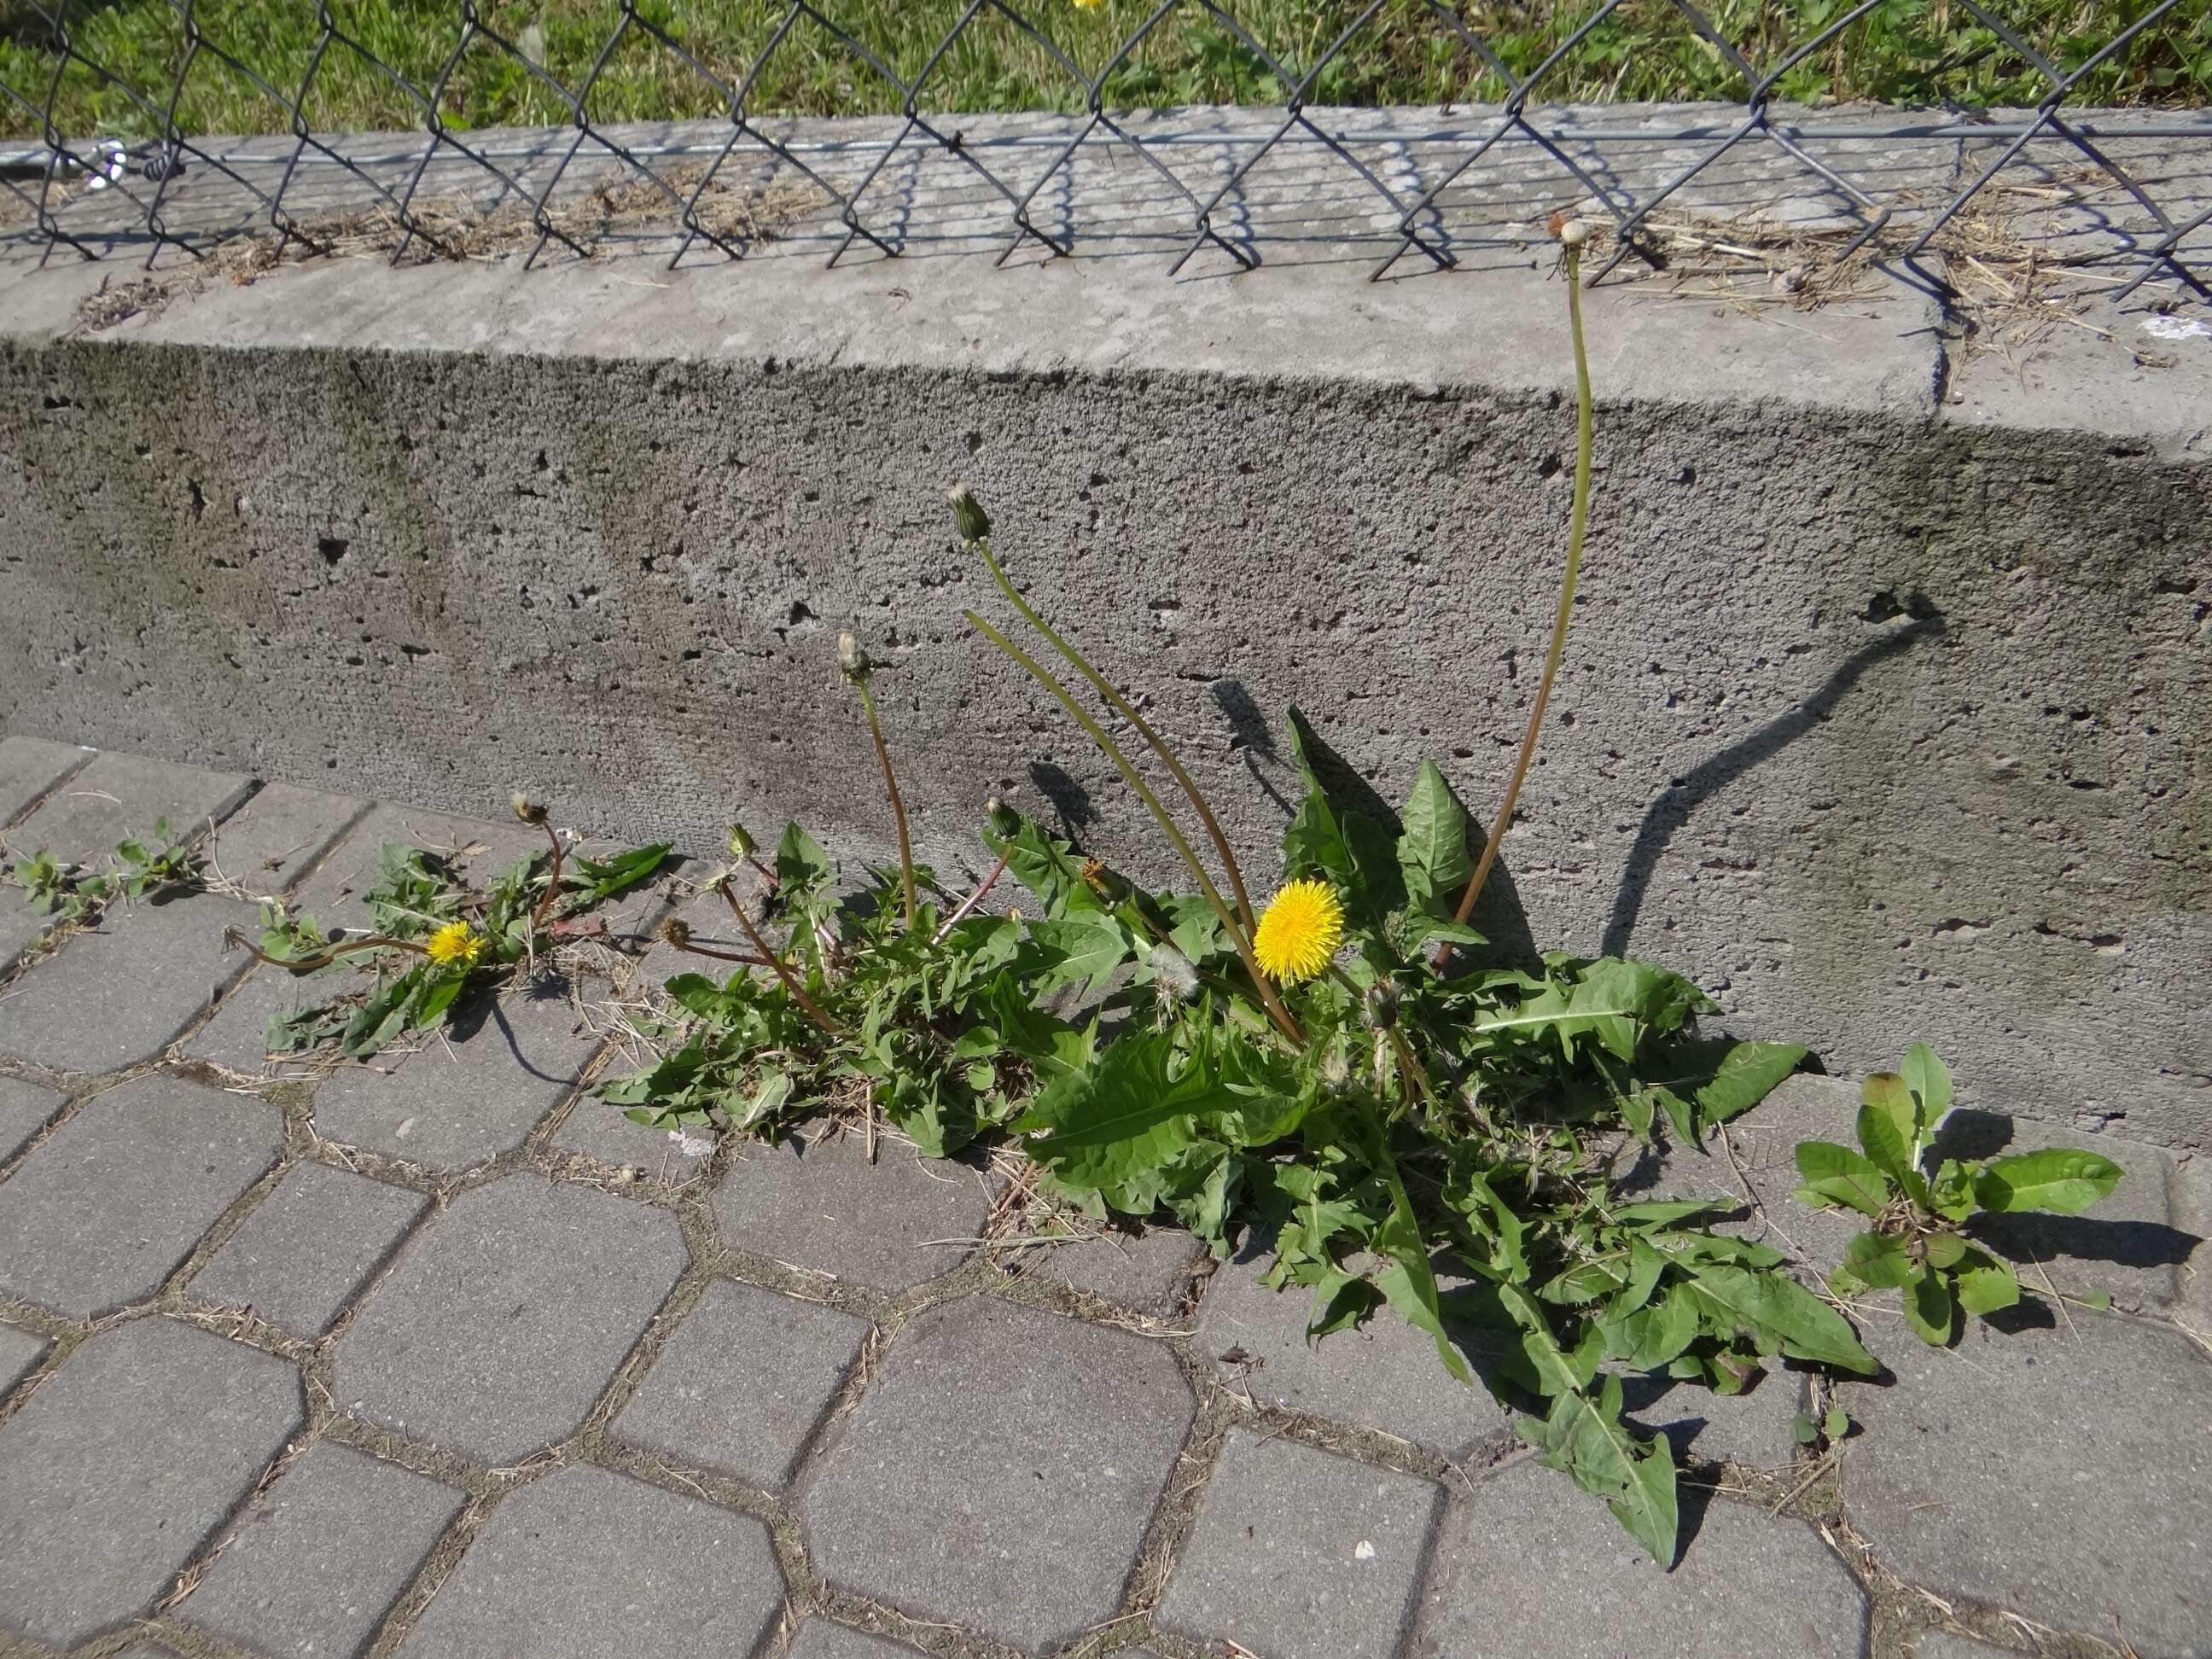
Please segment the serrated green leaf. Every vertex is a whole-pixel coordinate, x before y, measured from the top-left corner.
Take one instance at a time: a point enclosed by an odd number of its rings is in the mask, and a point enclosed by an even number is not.
[[[1797,1144],[1794,1158],[1805,1183],[1795,1194],[1802,1201],[1816,1205],[1824,1200],[1871,1216],[1879,1215],[1890,1201],[1891,1188],[1881,1170],[1857,1152],[1832,1142],[1810,1141]]]
[[[1899,1071],[1907,1087],[1920,1099],[1923,1146],[1931,1138],[1949,1108],[1953,1092],[1952,1079],[1943,1061],[1926,1042],[1916,1042],[1910,1048]]]
[[[1802,1065],[1810,1051],[1799,1045],[1721,1039],[1670,1042],[1656,1064],[1644,1067],[1644,1083],[1689,1097],[1695,1103],[1695,1133],[1681,1132],[1685,1144],[1693,1144],[1698,1135],[1752,1109]]]
[[[1901,1238],[1863,1231],[1854,1237],[1846,1248],[1844,1264],[1863,1284],[1877,1288],[1893,1288],[1902,1285],[1915,1268]]]
[[[1857,1115],[1856,1132],[1867,1159],[1902,1185],[1915,1170],[1915,1154],[1919,1127],[1916,1102],[1902,1078],[1892,1073],[1875,1073],[1867,1078],[1863,1087],[1863,1102]]]
[[[795,822],[787,822],[774,856],[779,890],[787,902],[800,903],[829,884],[834,877],[835,867],[826,851]]]
[[[1520,1418],[1519,1433],[1539,1449],[1544,1464],[1566,1472],[1582,1489],[1604,1498],[1615,1517],[1663,1570],[1672,1567],[1676,1552],[1679,1524],[1676,1474],[1668,1442],[1663,1435],[1638,1437],[1622,1418],[1622,1385],[1619,1377],[1607,1377],[1595,1400],[1581,1390],[1559,1395],[1547,1419]]]
[[[1034,985],[1040,993],[1067,985],[1088,986],[1085,995],[1096,995],[1107,980],[1129,957],[1131,946],[1128,933],[1116,919],[1104,914],[1073,912],[1057,919],[1041,919],[1029,926],[1030,939],[1056,957],[1037,970]]]
[[[1908,1326],[1925,1341],[1934,1346],[1946,1346],[1949,1341],[1956,1324],[1957,1310],[1950,1288],[1941,1273],[1923,1267],[1916,1272],[1904,1287],[1903,1307]]]
[[[2120,1167],[2101,1156],[2081,1149],[2047,1148],[2000,1159],[1985,1166],[1973,1182],[1976,1199],[1984,1210],[2001,1213],[2039,1211],[2073,1214],[2087,1209],[2110,1194],[2122,1176]]]
[[[1431,915],[1449,913],[1473,876],[1473,860],[1468,846],[1470,820],[1435,763],[1424,759],[1401,816],[1401,830],[1395,850],[1410,908]]]
[[[1093,1188],[1118,1187],[1156,1168],[1192,1141],[1192,1121],[1238,1105],[1237,1097],[1202,1066],[1190,1063],[1176,1073],[1175,1044],[1170,1033],[1129,1036],[1107,1046],[1091,1066],[1054,1079],[1036,1097],[1029,1112],[1012,1126],[1016,1133],[1030,1136],[1030,1156],[1069,1184]]]
[[[1979,1249],[1969,1251],[1954,1275],[1958,1301],[1966,1312],[1981,1317],[2018,1304],[2020,1291],[2017,1278],[2012,1266]]]
[[[1689,1283],[1709,1312],[1771,1351],[1777,1346],[1785,1355],[1830,1364],[1863,1374],[1873,1374],[1878,1368],[1875,1359],[1859,1344],[1848,1322],[1832,1308],[1783,1273],[1712,1263],[1698,1263],[1689,1267]]]

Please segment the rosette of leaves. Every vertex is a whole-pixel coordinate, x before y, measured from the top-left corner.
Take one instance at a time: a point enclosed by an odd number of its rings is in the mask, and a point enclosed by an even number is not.
[[[1852,1240],[1828,1284],[1841,1297],[1879,1288],[1899,1290],[1907,1323],[1926,1342],[1942,1346],[1959,1334],[1964,1314],[1984,1317],[2016,1304],[2021,1291],[2013,1267],[1983,1242],[1990,1218],[2026,1212],[2078,1213],[2113,1191],[2123,1172],[2112,1162],[2088,1151],[2054,1146],[1987,1161],[1936,1156],[1936,1145],[1952,1099],[1953,1082],[1942,1061],[1927,1044],[1915,1043],[1897,1073],[1876,1073],[1865,1079],[1856,1127],[1859,1150],[1822,1140],[1799,1144],[1795,1158],[1803,1182],[1795,1196],[1813,1206],[1862,1213],[1874,1224]]]
[[[720,877],[732,905],[775,910],[765,928],[746,921],[775,957],[746,959],[725,978],[687,972],[665,981],[674,1013],[647,1026],[666,1051],[645,1070],[602,1085],[599,1092],[641,1124],[666,1127],[721,1126],[768,1134],[787,1121],[841,1104],[865,1104],[932,1156],[946,1156],[1014,1116],[1037,1082],[1090,1061],[1097,1041],[1096,1020],[1080,1026],[1038,1010],[1036,1000],[1091,973],[1069,946],[1030,934],[1018,919],[919,900],[908,923],[906,869],[871,871],[858,892],[841,889],[838,871],[820,845],[795,823],[783,831],[760,896],[739,900],[731,884],[744,880],[744,869]],[[911,872],[919,889],[938,892],[934,873],[917,865]]]
[[[551,846],[504,869],[481,890],[472,887],[448,858],[438,853],[393,842],[380,848],[376,879],[363,897],[372,926],[367,933],[326,933],[312,915],[275,903],[264,904],[259,947],[246,945],[262,962],[299,975],[367,973],[370,982],[270,1019],[266,1038],[270,1053],[293,1054],[330,1048],[346,1058],[368,1058],[406,1034],[436,1030],[466,988],[492,989],[525,960],[550,953],[573,924],[596,907],[649,879],[666,860],[672,847],[660,842],[623,850],[604,859],[569,855],[558,837],[549,836]],[[457,927],[466,928],[466,943],[456,951],[432,951],[431,940]]]
[[[45,848],[27,855],[9,868],[8,879],[25,889],[33,911],[68,923],[88,921],[117,899],[136,902],[160,892],[199,886],[200,875],[191,850],[190,839],[176,837],[166,816],[156,820],[151,843],[136,835],[127,835],[115,844],[113,862],[106,870],[88,870],[62,860]]]

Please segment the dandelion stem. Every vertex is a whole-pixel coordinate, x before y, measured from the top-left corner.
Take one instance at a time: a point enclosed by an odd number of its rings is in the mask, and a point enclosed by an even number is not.
[[[1063,684],[975,611],[963,612],[966,619],[1054,696],[1111,762],[1156,820],[1196,879],[1203,895],[1229,934],[1271,1018],[1297,1047],[1304,1048],[1306,1039],[1255,958],[1248,936],[1237,927],[1231,912],[1181,830],[1113,738],[1073,698]]]
[[[766,943],[728,882],[723,883],[721,889],[724,898],[751,944],[774,969],[793,1000],[832,1038],[841,1036],[839,1028],[807,993],[789,964]]]
[[[1562,658],[1577,592],[1588,519],[1593,447],[1593,408],[1580,299],[1579,248],[1569,246],[1563,255],[1577,394],[1577,443],[1568,549],[1557,611],[1548,651],[1516,764],[1485,848],[1455,910],[1455,921],[1464,925],[1480,895],[1513,817],[1519,793],[1533,760],[1549,698]],[[1438,946],[1438,962],[1449,958],[1449,943]]]
[[[237,928],[226,928],[223,937],[226,945],[241,948],[260,963],[301,975],[325,966],[344,956],[369,949],[386,948],[428,956],[427,948],[422,944],[386,935],[377,935],[335,944],[317,953],[304,957],[286,958],[270,955],[247,941]]]
[[[974,542],[994,580],[1019,612],[1135,729],[1164,763],[1197,814],[1226,872],[1236,900],[1237,915],[1243,934],[1249,938],[1255,927],[1255,915],[1239,866],[1227,839],[1203,794],[1167,744],[1123,696],[1073,645],[1050,626],[1016,588],[994,557],[987,537]]]
[[[532,913],[531,928],[533,945],[537,933],[543,930],[548,914],[557,900],[563,866],[565,849],[559,834],[548,822],[544,826],[551,848],[551,857],[546,889]]]
[[[1011,840],[1006,851],[1002,853],[993,868],[977,888],[947,917],[932,939],[932,945],[941,943],[955,927],[974,911],[1007,868],[1012,848]]]
[[[909,933],[915,928],[917,914],[916,884],[907,814],[878,719],[877,708],[865,674],[854,674],[849,678],[859,693],[895,820],[900,854],[905,925]]]

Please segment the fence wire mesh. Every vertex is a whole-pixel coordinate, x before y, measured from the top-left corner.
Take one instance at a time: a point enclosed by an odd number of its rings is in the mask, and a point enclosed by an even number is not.
[[[1939,0],[1842,0],[1787,11],[1812,22],[1785,40],[1766,16],[1753,39],[1731,36],[1712,0],[1600,0],[1535,60],[1445,0],[1354,0],[1330,30],[1293,45],[1271,39],[1228,0],[1157,0],[1108,52],[1085,63],[1062,37],[1082,0],[969,0],[918,62],[890,52],[827,0],[773,0],[673,9],[663,0],[579,0],[565,20],[600,44],[556,74],[537,24],[517,27],[489,0],[456,0],[400,43],[333,0],[246,8],[216,0],[136,0],[139,27],[156,28],[159,81],[110,62],[88,28],[86,0],[0,0],[11,73],[0,82],[0,127],[28,139],[0,153],[0,231],[81,257],[204,258],[251,226],[270,258],[328,250],[368,216],[395,257],[480,251],[487,223],[520,229],[528,265],[555,249],[588,258],[613,223],[658,222],[669,232],[672,265],[701,252],[742,259],[794,221],[815,218],[831,265],[860,251],[895,257],[915,245],[915,159],[958,178],[1003,246],[1060,257],[1130,222],[1133,173],[1173,271],[1206,253],[1250,270],[1298,216],[1268,209],[1302,191],[1372,247],[1370,276],[1461,264],[1485,194],[1542,195],[1609,229],[1589,280],[1601,283],[1627,260],[1658,261],[1664,213],[1758,149],[1820,198],[1834,260],[1865,254],[1949,287],[1940,253],[1969,210],[2021,173],[2069,181],[2062,205],[2095,202],[2095,237],[2047,258],[2106,272],[2101,291],[2116,302],[2154,279],[2212,294],[2212,116],[2200,109],[2085,112],[2082,93],[2145,46],[2212,65],[2212,0],[2113,5],[2110,28],[2057,58],[1999,0],[1940,0],[1984,43],[1972,59],[2008,53],[2041,94],[2030,107],[1815,109],[1784,100],[1796,73],[1869,20]],[[1734,105],[1628,108],[1548,102],[1566,65],[1629,5],[1664,12],[1741,93]],[[1171,31],[1198,27],[1263,71],[1278,103],[1213,112],[1116,107],[1130,68]],[[979,31],[998,30],[1066,85],[1058,112],[992,117],[945,113],[945,68]],[[1316,101],[1361,52],[1414,39],[1489,102],[1364,113]],[[885,118],[823,127],[763,111],[763,89],[796,52]],[[408,115],[414,137],[340,132],[324,109],[333,77],[366,76]],[[644,55],[699,123],[610,118],[608,94]],[[495,81],[558,117],[552,129],[491,129],[472,122],[470,89]],[[258,135],[197,132],[189,119],[220,82],[224,108],[264,111]],[[1625,144],[1663,159],[1658,168],[1621,168],[1609,156]],[[1291,176],[1262,191],[1260,175],[1295,154]]]

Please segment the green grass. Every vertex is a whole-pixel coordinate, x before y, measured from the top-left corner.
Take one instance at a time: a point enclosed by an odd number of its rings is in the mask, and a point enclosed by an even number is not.
[[[1952,0],[1887,0],[1784,78],[1780,95],[1922,103],[2033,103],[2044,88],[2028,64]],[[1743,95],[1742,80],[1666,0],[1632,0],[1577,45],[1542,84],[1547,100],[1726,100]],[[1505,89],[1417,0],[1395,0],[1315,82],[1311,101],[1358,105],[1495,100]],[[1189,6],[1170,15],[1107,82],[1110,105],[1279,102],[1285,88],[1231,34]],[[988,11],[938,66],[921,101],[934,110],[1069,109],[1081,103],[1079,88],[1040,47]],[[2079,101],[2140,106],[2212,102],[2212,5],[2185,4],[2087,79]],[[756,113],[850,114],[896,107],[894,88],[820,29],[803,22],[770,62],[750,100]],[[77,50],[164,103],[181,42],[170,0],[55,0],[69,6]],[[600,120],[714,117],[723,111],[708,82],[635,29],[594,90],[590,113]],[[312,0],[201,0],[203,30],[283,90],[295,88],[319,36]],[[611,0],[484,0],[486,20],[511,40],[529,38],[551,73],[573,86],[588,70],[620,15]],[[459,33],[453,0],[338,0],[341,24],[372,52],[426,85]],[[726,81],[738,80],[784,9],[779,0],[649,0],[642,9]],[[536,124],[566,119],[565,106],[514,59],[480,44],[457,68],[445,106],[453,125]],[[341,47],[325,59],[307,105],[317,131],[410,126],[420,112],[385,75]],[[962,9],[961,0],[819,0],[898,72],[915,74]],[[1996,0],[2021,33],[2063,67],[2078,64],[2147,7],[2148,0]],[[1771,62],[1849,9],[1844,0],[1709,0],[1707,15],[1755,64]],[[1292,67],[1310,63],[1360,9],[1356,0],[1237,0],[1233,15]],[[1525,73],[1571,33],[1594,4],[1466,3],[1462,13],[1510,65]],[[178,118],[192,132],[282,130],[282,108],[205,53],[190,76]],[[1111,0],[1086,9],[1068,0],[1018,0],[1079,64],[1095,69],[1149,12],[1152,0]],[[56,98],[58,126],[69,134],[148,135],[156,125],[131,99],[73,64]],[[0,82],[42,100],[57,59],[28,0],[0,0]],[[0,99],[0,131],[21,137],[37,130],[24,111]]]

